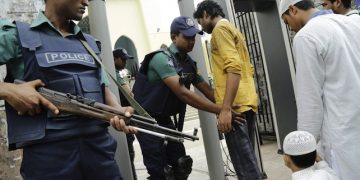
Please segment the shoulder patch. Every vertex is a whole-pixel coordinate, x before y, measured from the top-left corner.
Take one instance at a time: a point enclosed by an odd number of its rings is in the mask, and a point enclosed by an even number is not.
[[[3,31],[6,31],[11,28],[15,28],[17,26],[10,21],[11,20],[5,19],[0,19],[0,26]]]
[[[169,57],[168,62],[168,66],[170,67],[174,67],[174,63],[173,62]]]

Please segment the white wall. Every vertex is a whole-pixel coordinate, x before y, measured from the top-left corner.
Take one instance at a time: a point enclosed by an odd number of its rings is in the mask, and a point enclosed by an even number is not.
[[[107,0],[106,3],[110,35],[112,46],[113,47],[120,36],[124,35],[130,38],[134,43],[137,50],[139,61],[141,61],[147,53],[151,51],[151,48],[148,34],[144,19],[142,14],[142,10],[140,4],[138,0]]]

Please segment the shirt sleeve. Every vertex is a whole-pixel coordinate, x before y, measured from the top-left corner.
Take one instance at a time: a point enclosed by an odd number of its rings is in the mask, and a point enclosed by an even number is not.
[[[196,76],[195,74],[195,78],[192,84],[196,84],[200,83],[204,81],[203,77],[198,73],[200,72],[197,72]]]
[[[16,26],[10,22],[6,20],[0,20],[0,65],[3,65],[9,63],[7,62],[12,62],[16,64],[18,64],[17,63],[13,61],[17,61],[21,59],[22,55],[21,50],[17,37],[17,33]]]
[[[323,99],[323,86],[325,79],[325,62],[321,56],[323,49],[324,49],[319,40],[313,37],[303,36],[297,36],[294,40],[294,44],[293,48],[294,56],[296,63],[296,91],[295,89],[297,107],[298,111],[298,130],[302,130],[307,131],[313,134],[316,139],[319,140],[320,132],[322,125],[324,117]]]
[[[106,72],[102,67],[101,69],[101,83],[105,85],[106,87],[110,86],[111,82],[110,84],[109,78]]]
[[[176,70],[175,70],[173,62],[165,55],[162,53],[157,53],[152,59],[149,64],[148,70],[153,73],[154,78],[148,80],[163,79],[164,79],[171,76],[176,76],[177,74]]]
[[[242,65],[244,61],[244,59],[240,59],[241,56],[239,54],[236,48],[235,41],[235,34],[226,26],[220,25],[216,31],[214,31],[212,37],[218,49],[218,50],[220,57],[222,57],[224,61],[224,65],[223,70],[225,72],[229,72],[237,74],[240,74]],[[242,43],[244,42],[239,42]],[[244,44],[239,44],[242,45]]]

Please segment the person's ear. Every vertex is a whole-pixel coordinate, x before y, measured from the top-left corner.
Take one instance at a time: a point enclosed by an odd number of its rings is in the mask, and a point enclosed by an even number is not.
[[[296,15],[298,12],[298,8],[296,6],[292,5],[290,5],[289,8],[289,15]]]
[[[338,8],[342,6],[342,0],[335,0],[333,4],[336,8]]]
[[[173,43],[175,43],[175,39],[177,35],[175,34],[171,34],[171,39]]]
[[[289,168],[290,168],[291,162],[291,160],[289,156],[285,154],[283,156],[284,164]]]
[[[203,11],[202,16],[202,17],[204,20],[207,16],[207,12],[205,11]]]

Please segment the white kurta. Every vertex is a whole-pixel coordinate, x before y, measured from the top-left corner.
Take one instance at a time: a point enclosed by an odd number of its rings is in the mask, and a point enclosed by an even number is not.
[[[347,16],[355,16],[353,15],[358,16],[359,16],[359,11],[357,10],[352,10],[345,14]]]
[[[305,169],[296,172],[292,174],[292,180],[339,180],[339,179],[333,171],[333,170],[329,168],[326,162],[322,161],[320,162],[315,164],[315,165]]]
[[[313,134],[320,142],[318,150],[324,153],[324,158],[343,180],[353,180],[360,179],[360,16],[345,16],[332,14],[315,17],[308,22],[295,36],[293,50],[296,63],[296,96],[298,112],[298,129],[307,131]]]

